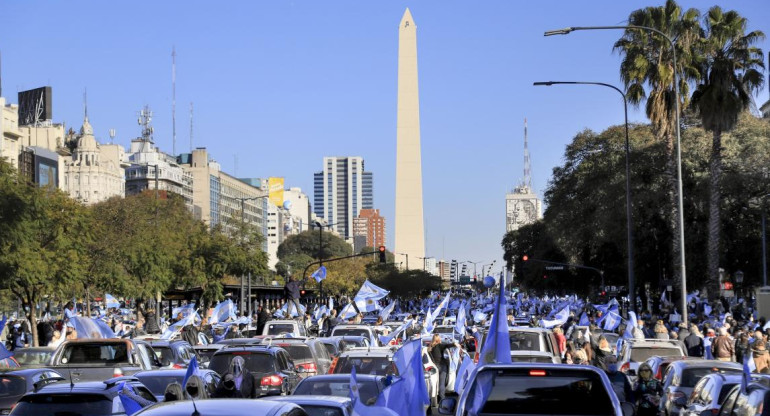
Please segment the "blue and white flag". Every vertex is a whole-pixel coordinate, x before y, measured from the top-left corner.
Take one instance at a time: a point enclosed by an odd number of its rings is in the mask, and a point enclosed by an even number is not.
[[[506,309],[505,285],[501,285],[494,307],[494,311],[486,340],[481,347],[479,365],[494,363],[511,364],[511,351]]]
[[[229,319],[236,319],[236,308],[234,304],[230,298],[226,300],[218,303],[215,308],[209,321],[212,324],[225,322]]]
[[[581,326],[588,326],[590,325],[590,321],[586,313],[584,311],[581,315],[578,325]]]
[[[661,295],[660,300],[661,304],[665,304],[667,302],[666,295],[666,290],[663,290]]]
[[[355,316],[356,316],[357,313],[352,303],[350,303],[346,306],[339,312],[338,317],[341,319],[349,319]]]
[[[393,360],[404,383],[400,385],[400,397],[397,396],[398,400],[387,401],[386,406],[400,415],[405,416],[413,416],[424,415],[430,403],[426,384],[424,380],[424,368],[422,362],[422,343],[420,339],[415,339],[406,343],[394,354]]]
[[[120,302],[113,296],[109,294],[105,293],[105,304],[107,308],[119,308],[120,306]]]
[[[330,313],[331,312],[327,309],[326,305],[321,305],[321,306],[317,308],[314,314],[315,321],[319,321],[323,316],[325,313],[328,317]]]
[[[395,330],[387,335],[380,335],[379,338],[381,344],[385,346],[389,345],[389,343],[401,333],[403,332],[413,324],[414,320],[409,320],[403,324]]]
[[[741,393],[744,394],[747,392],[748,385],[751,379],[751,374],[748,363],[750,354],[745,354],[743,361],[743,369],[741,381]]]
[[[197,358],[194,354],[188,365],[187,370],[183,379],[182,384],[182,388],[185,389],[187,382],[191,376],[195,375],[199,377],[199,367]]]
[[[180,332],[186,326],[194,324],[196,314],[188,314],[188,315],[175,323],[169,326],[163,333],[160,338],[168,340],[173,338],[176,333]]]
[[[469,377],[475,367],[475,365],[468,355],[464,355],[456,376],[454,390],[458,395],[461,395],[467,383]]]
[[[637,326],[637,318],[636,313],[632,311],[628,311],[628,318],[626,321],[626,325],[625,332],[622,337],[624,338],[633,339],[634,337],[633,331]]]
[[[333,298],[330,297],[328,303],[328,307],[329,311],[333,310],[334,308],[334,302]]]
[[[541,320],[541,326],[545,328],[552,328],[556,326],[560,326],[565,324],[569,318],[570,312],[569,306],[565,306],[565,307],[555,314],[551,320],[547,320],[545,319]]]
[[[476,310],[478,311],[474,312],[473,317],[474,322],[480,323],[487,319],[487,314],[481,311]]]
[[[377,301],[385,297],[389,294],[389,291],[383,289],[366,280],[354,298],[356,305],[361,312],[371,312],[380,308]]]
[[[380,312],[380,318],[382,318],[383,322],[387,321],[390,315],[393,311],[396,305],[396,301],[393,301]]]
[[[274,315],[281,318],[291,317],[295,317],[299,316],[304,315],[306,310],[305,306],[301,304],[299,305],[300,309],[299,313],[298,313],[294,304],[289,302],[285,302],[282,307],[275,312]],[[291,313],[288,313],[290,309]]]
[[[622,320],[621,316],[617,312],[613,311],[609,311],[605,317],[604,316],[603,323],[604,323],[603,327],[605,331],[614,331],[620,324]]]
[[[76,331],[78,339],[89,338],[115,338],[116,336],[113,330],[103,321],[97,319],[74,316],[68,321]]]
[[[710,316],[712,313],[712,307],[705,303],[703,307],[704,309],[704,313],[706,316]]]
[[[458,309],[456,317],[455,326],[455,331],[462,336],[465,334],[466,316],[465,303],[463,303]]]
[[[310,275],[319,283],[326,278],[327,271],[326,267],[322,265],[314,272]]]

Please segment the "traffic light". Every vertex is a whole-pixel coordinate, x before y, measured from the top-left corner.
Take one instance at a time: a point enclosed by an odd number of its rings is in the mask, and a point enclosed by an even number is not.
[[[522,261],[525,262],[527,262],[529,259],[528,255],[524,254],[522,257]]]
[[[387,262],[386,259],[386,247],[384,246],[379,246],[379,260],[381,264],[383,264]]]

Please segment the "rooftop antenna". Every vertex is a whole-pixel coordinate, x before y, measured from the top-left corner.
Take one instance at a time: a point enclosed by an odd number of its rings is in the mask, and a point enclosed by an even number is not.
[[[531,181],[531,164],[529,151],[528,146],[528,137],[527,124],[527,120],[525,117],[524,122],[524,184],[527,188],[531,190],[532,186]]]
[[[2,61],[1,52],[0,55],[0,97],[2,97]]]
[[[84,115],[85,119],[88,119],[87,104],[87,88],[84,88],[83,99],[84,111]]]
[[[190,102],[190,151],[192,154],[193,148],[193,102]]]
[[[142,141],[153,143],[153,134],[154,130],[151,125],[152,117],[152,112],[147,104],[139,113],[138,123],[142,128]]]
[[[110,143],[113,144],[114,144],[114,139],[116,136],[116,131],[113,127],[113,129],[109,129]]]
[[[176,68],[175,63],[175,59],[176,55],[175,50],[175,46],[172,46],[172,54],[171,52],[172,60],[172,154],[176,157],[176,137],[175,114],[175,108],[176,104],[175,99]]]

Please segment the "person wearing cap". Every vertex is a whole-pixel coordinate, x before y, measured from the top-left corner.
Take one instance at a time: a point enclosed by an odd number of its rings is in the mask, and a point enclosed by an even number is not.
[[[732,361],[734,353],[734,349],[733,342],[727,334],[727,330],[724,326],[719,329],[719,335],[712,341],[711,346],[711,350],[713,355],[717,360],[724,361]]]
[[[706,331],[706,335],[704,338],[704,358],[709,359],[714,359],[713,353],[711,348],[713,340],[715,339],[715,332],[713,328],[707,328]]]

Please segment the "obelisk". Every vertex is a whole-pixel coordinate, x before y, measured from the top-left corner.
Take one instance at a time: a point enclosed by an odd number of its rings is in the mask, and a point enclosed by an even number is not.
[[[404,262],[405,268],[411,259],[412,265],[421,265],[425,254],[423,213],[419,103],[417,59],[417,49],[416,26],[408,7],[402,17],[399,28],[398,73],[396,183],[395,193],[395,250],[396,262]]]

